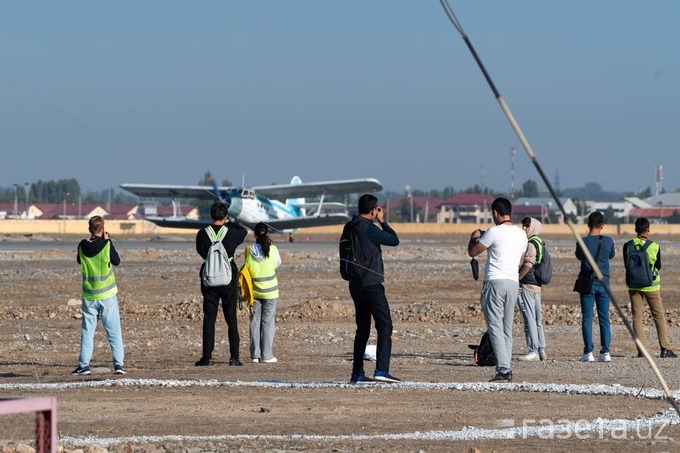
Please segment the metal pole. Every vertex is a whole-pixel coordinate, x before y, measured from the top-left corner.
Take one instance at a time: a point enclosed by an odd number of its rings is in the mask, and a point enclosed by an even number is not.
[[[450,20],[461,36],[486,80],[498,103],[526,152],[564,217],[566,218],[566,211],[541,167],[535,154],[506,103],[497,89],[467,35],[446,0],[439,0]],[[680,406],[673,396],[665,380],[652,357],[635,333],[631,324],[622,310],[617,298],[606,281],[597,264],[577,231],[573,222],[569,218],[566,222],[593,271],[597,280],[601,282],[610,297],[610,301],[621,318],[637,348],[644,356],[662,387],[668,401],[680,416]]]

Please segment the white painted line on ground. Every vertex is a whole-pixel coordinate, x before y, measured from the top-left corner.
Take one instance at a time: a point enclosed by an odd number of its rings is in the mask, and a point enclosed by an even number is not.
[[[564,439],[574,436],[582,439],[608,436],[613,439],[659,439],[664,428],[680,424],[680,419],[674,409],[669,409],[647,418],[626,419],[564,420],[503,420],[501,429],[485,429],[473,427],[465,427],[457,431],[438,431],[367,435],[331,435],[327,436],[298,434],[286,435],[255,435],[249,434],[233,435],[193,436],[169,435],[165,436],[142,436],[111,438],[78,438],[67,436],[59,438],[60,443],[110,445],[125,443],[152,443],[172,441],[203,442],[207,441],[262,440],[356,441],[375,440],[451,440],[514,439],[536,437],[548,439]],[[636,396],[651,399],[665,399],[663,391],[655,389],[641,389],[618,385],[584,384],[509,383],[505,384],[468,382],[464,383],[453,382],[447,383],[405,382],[394,384],[370,384],[356,385],[343,382],[305,382],[184,380],[135,379],[124,378],[60,383],[32,383],[0,384],[0,390],[63,390],[81,388],[116,387],[235,387],[299,389],[357,388],[369,387],[387,390],[409,389],[416,390],[442,390],[492,392],[523,392],[610,396]],[[675,392],[674,397],[678,397],[680,392]]]

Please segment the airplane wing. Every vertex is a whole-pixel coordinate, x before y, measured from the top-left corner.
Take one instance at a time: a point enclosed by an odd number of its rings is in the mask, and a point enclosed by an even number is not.
[[[270,227],[280,232],[285,230],[289,230],[308,227],[312,227],[344,224],[350,220],[350,216],[343,213],[330,213],[317,216],[309,216],[286,219],[271,219],[266,222]]]
[[[120,188],[139,197],[152,198],[152,197],[167,198],[188,198],[204,200],[215,200],[215,194],[213,186],[169,185],[143,184],[121,184]],[[221,186],[218,189],[223,199],[236,188]]]
[[[317,210],[319,209],[327,211],[341,211],[339,210],[346,211],[346,205],[342,203],[336,202],[326,202],[320,203],[316,202],[302,203],[294,203],[296,202],[290,204],[296,208],[303,209]]]
[[[270,219],[265,222],[275,231],[282,232],[300,228],[343,224],[350,220],[350,216],[343,213],[333,213],[316,216],[309,216],[286,219]],[[198,220],[175,217],[147,217],[145,219],[159,226],[164,227],[186,229],[201,229],[212,223],[210,220]],[[251,229],[255,227],[255,223],[238,222]]]
[[[351,193],[368,192],[374,192],[382,190],[382,185],[378,180],[371,178],[364,179],[342,180],[293,184],[287,184],[251,187],[257,195],[280,200],[290,198],[315,197],[322,195]]]

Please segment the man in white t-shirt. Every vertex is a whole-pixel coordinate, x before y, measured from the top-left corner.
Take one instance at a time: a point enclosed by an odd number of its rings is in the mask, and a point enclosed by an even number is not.
[[[492,345],[497,359],[496,374],[490,382],[511,382],[512,331],[515,305],[518,296],[519,282],[519,270],[524,260],[524,256],[527,246],[527,236],[522,229],[512,224],[510,218],[512,210],[511,202],[504,198],[496,198],[492,204],[492,215],[495,225],[484,232],[479,229],[472,232],[468,248],[469,256],[474,257],[487,250],[488,256],[484,272],[484,280],[480,297],[480,301]]]

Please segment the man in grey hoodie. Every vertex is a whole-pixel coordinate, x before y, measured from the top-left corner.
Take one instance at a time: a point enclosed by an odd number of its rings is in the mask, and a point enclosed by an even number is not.
[[[534,266],[537,262],[539,251],[536,247],[545,247],[538,235],[542,228],[541,222],[535,218],[525,217],[522,221],[522,227],[529,239],[523,263],[519,273],[520,287],[518,302],[523,321],[528,353],[517,359],[521,361],[535,361],[548,359],[545,351],[546,345],[543,327],[541,301],[541,287],[534,275]],[[539,255],[543,255],[542,249]]]

